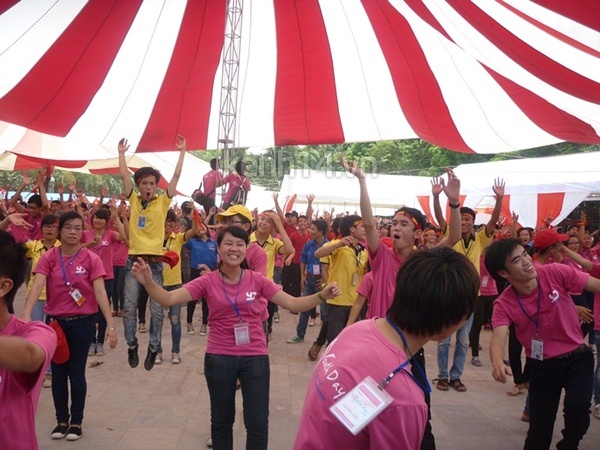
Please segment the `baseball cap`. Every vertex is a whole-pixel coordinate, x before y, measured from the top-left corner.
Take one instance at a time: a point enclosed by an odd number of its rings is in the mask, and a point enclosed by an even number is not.
[[[557,243],[567,241],[570,237],[566,234],[559,234],[555,229],[551,228],[552,229],[544,229],[537,232],[534,241],[534,246],[536,249],[543,250]]]
[[[226,221],[228,217],[231,217],[236,215],[240,215],[247,219],[251,223],[253,218],[251,213],[250,213],[249,209],[242,205],[233,205],[225,211],[218,213],[216,218],[217,222]]]
[[[283,216],[288,217],[294,217],[298,218],[299,215],[298,214],[296,211],[290,211],[292,212],[288,212]]]
[[[162,261],[170,266],[171,269],[175,267],[178,264],[179,260],[179,256],[176,252],[172,251],[167,251],[163,256],[163,257]]]

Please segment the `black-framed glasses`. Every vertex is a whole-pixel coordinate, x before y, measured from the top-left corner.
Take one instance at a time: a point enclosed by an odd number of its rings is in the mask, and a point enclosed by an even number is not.
[[[230,219],[225,222],[225,224],[228,226],[236,225],[240,224],[243,224],[243,221],[239,220]]]

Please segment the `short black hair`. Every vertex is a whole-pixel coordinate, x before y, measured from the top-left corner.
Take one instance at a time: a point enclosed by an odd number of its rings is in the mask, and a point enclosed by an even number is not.
[[[236,163],[235,168],[236,172],[240,175],[244,175],[244,174],[246,167],[245,162],[240,160]]]
[[[317,230],[324,236],[326,236],[327,235],[328,225],[326,221],[321,219],[317,219],[312,222],[312,226],[313,224]]]
[[[41,226],[56,224],[59,220],[59,217],[55,215],[51,214],[47,214],[49,215],[45,215],[42,219]]]
[[[5,294],[4,300],[8,307],[12,306],[16,293],[25,280],[27,274],[26,261],[26,256],[27,251],[25,247],[22,243],[17,243],[12,235],[8,231],[0,230],[0,275],[8,278],[13,281],[13,288]]]
[[[340,234],[343,238],[350,235],[350,229],[354,226],[355,222],[362,220],[360,216],[356,215],[343,216],[340,222],[339,229]]]
[[[392,304],[386,315],[403,330],[411,334],[423,337],[430,337],[441,333],[447,328],[457,324],[469,317],[474,309],[480,285],[480,280],[476,269],[467,257],[447,247],[437,247],[432,249],[412,253],[406,260],[398,272],[396,278],[396,287]]]
[[[100,208],[94,212],[93,217],[98,217],[96,218],[104,220],[108,222],[111,216],[111,215],[110,211],[106,209]]]
[[[40,195],[38,194],[34,194],[29,197],[27,201],[27,204],[34,204],[39,207],[41,208],[43,205],[42,199]]]
[[[472,216],[473,220],[475,220],[476,214],[474,210],[468,207],[461,207],[460,210],[460,214],[467,214],[471,216]]]
[[[146,166],[148,167],[142,167],[137,170],[134,174],[134,181],[136,185],[136,187],[141,179],[141,178],[145,177],[149,175],[154,176],[157,184],[161,180],[161,176],[160,172],[152,167]]]
[[[181,205],[181,209],[185,214],[189,214],[192,212],[191,203],[190,201],[184,201]]]
[[[70,222],[73,220],[78,219],[82,222],[82,226],[83,226],[84,220],[82,216],[78,213],[75,211],[69,211],[60,216],[59,223],[59,234],[62,230],[62,229],[66,223]]]
[[[177,216],[176,212],[172,209],[168,209],[166,216],[165,221],[176,222],[177,220]]]
[[[499,275],[499,271],[506,270],[506,258],[512,254],[517,247],[524,248],[520,240],[512,238],[505,239],[501,239],[494,242],[487,248],[484,261],[486,269],[490,275],[495,280],[497,284],[505,284],[505,278]]]
[[[333,232],[336,236],[339,234],[339,229],[342,218],[341,217],[337,217],[332,221],[331,226],[331,228]]]
[[[218,159],[216,158],[212,158],[210,161],[210,166],[212,170],[216,170],[218,165]]]
[[[419,229],[424,230],[427,226],[427,220],[424,214],[419,210],[415,208],[405,206],[400,208],[396,211],[394,215],[400,213],[405,212],[414,218],[419,224],[421,228]],[[419,228],[415,226],[415,229]],[[390,229],[390,235],[391,233],[391,227]]]

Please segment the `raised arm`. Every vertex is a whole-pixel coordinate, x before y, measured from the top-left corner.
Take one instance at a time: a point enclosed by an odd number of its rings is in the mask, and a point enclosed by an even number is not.
[[[138,261],[134,262],[131,272],[139,283],[143,284],[150,297],[158,303],[164,306],[171,306],[182,303],[186,303],[193,300],[189,292],[185,288],[181,288],[171,291],[167,291],[156,283],[153,279],[150,267],[139,257]]]
[[[166,191],[169,198],[175,197],[176,193],[176,189],[181,173],[185,156],[186,148],[186,139],[182,135],[178,135],[176,145],[180,153],[174,172]]]
[[[272,302],[280,306],[293,312],[298,312],[307,311],[320,304],[326,300],[331,299],[341,294],[341,292],[336,283],[334,282],[329,284],[320,292],[308,296],[300,297],[294,297],[281,290],[278,291],[271,299]]]
[[[282,243],[283,241],[283,246],[279,249],[279,253],[285,256],[293,254],[295,250],[291,241],[284,227],[282,222],[277,214],[271,212],[267,212],[274,222],[275,226],[281,237]]]
[[[512,220],[511,233],[511,238],[517,239],[518,235],[518,223],[519,215],[517,214],[513,211],[511,216]]]
[[[279,193],[277,192],[272,193],[272,197],[274,201],[275,210],[279,218],[282,223],[285,221],[285,217],[283,212],[279,204],[278,199]]]
[[[315,198],[315,194],[309,193],[306,197],[308,202],[307,206],[306,215],[308,222],[309,226],[312,224],[312,220],[313,210],[312,204]]]
[[[452,170],[448,168],[447,170],[448,178],[447,186],[442,179],[442,188],[448,199],[448,203],[450,206],[450,211],[449,234],[438,244],[452,248],[461,238],[461,232],[460,201],[460,181],[456,176]]]
[[[19,201],[21,198],[22,191],[30,184],[30,180],[27,172],[24,171],[21,184],[15,193],[10,200],[10,204],[19,212],[24,212],[25,208],[21,205]]]
[[[373,215],[365,177],[364,171],[353,162],[347,162],[342,154],[341,162],[346,171],[354,175],[358,179],[360,188],[360,204],[362,220],[366,235],[366,239],[368,247],[372,255],[376,254],[380,244],[380,240]]]
[[[443,190],[444,186],[444,182],[443,178],[439,177],[435,177],[431,179],[433,202],[434,214],[435,218],[439,225],[442,235],[446,232],[447,223],[444,217],[439,200],[439,196]]]
[[[125,153],[130,147],[128,144],[127,139],[124,138],[119,141],[118,147],[119,157],[119,169],[122,181],[125,194],[127,198],[131,195],[133,188],[131,181],[129,172],[125,158]]]
[[[496,178],[493,186],[493,191],[496,197],[495,205],[490,219],[486,225],[486,234],[488,237],[492,236],[496,225],[500,217],[502,205],[502,201],[505,193],[505,184],[503,179]]]

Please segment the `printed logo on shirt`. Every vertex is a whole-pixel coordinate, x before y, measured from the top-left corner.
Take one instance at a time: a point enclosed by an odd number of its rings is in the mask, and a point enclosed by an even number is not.
[[[336,355],[331,351],[331,347],[334,345],[337,340],[337,337],[327,348],[325,353],[322,357],[320,361],[321,366],[326,379],[330,384],[331,388],[335,391],[335,395],[333,396],[333,400],[334,400],[344,395],[347,391],[345,387],[337,380],[341,376],[335,367]]]
[[[553,290],[549,295],[550,300],[551,298],[552,304],[555,304],[559,299],[559,293],[556,291],[558,290]]]
[[[246,300],[247,302],[251,302],[255,301],[257,294],[257,293],[253,291],[251,292],[246,292]]]
[[[86,271],[85,267],[81,266],[77,266],[75,272],[77,275],[81,275],[86,273]]]
[[[101,241],[100,245],[103,246],[109,246],[110,244],[110,242],[106,240],[102,240],[104,241]]]

